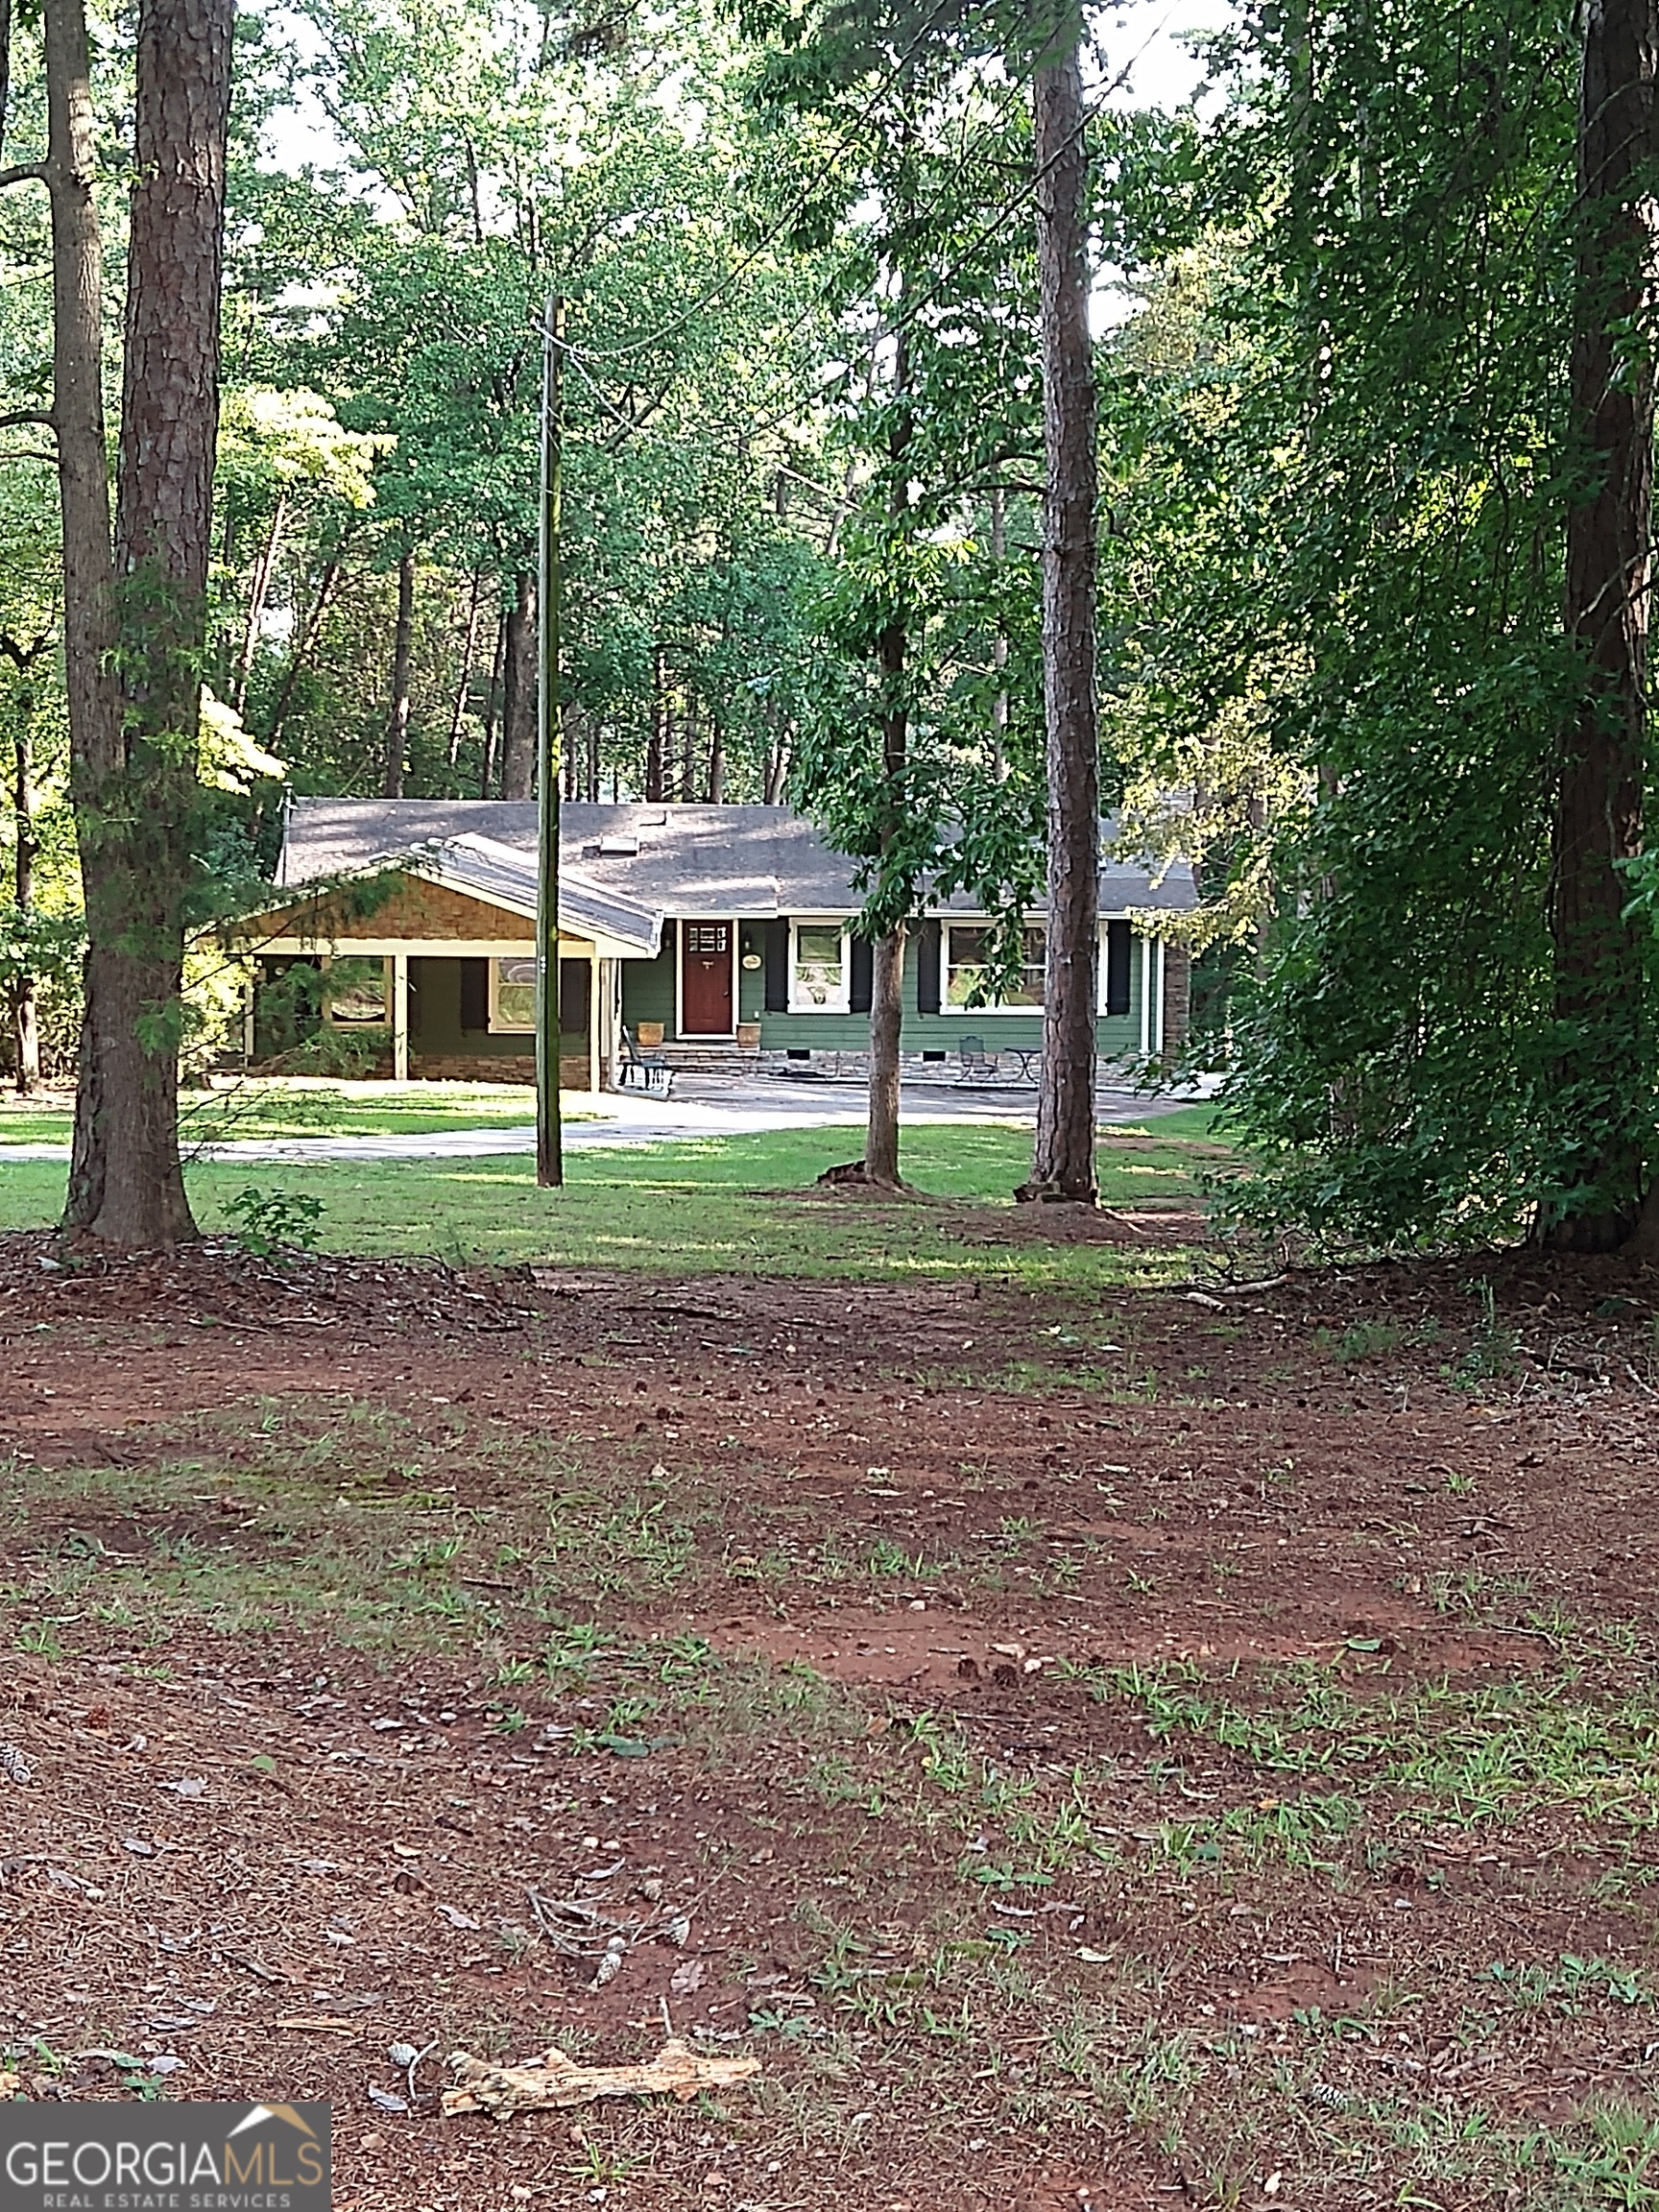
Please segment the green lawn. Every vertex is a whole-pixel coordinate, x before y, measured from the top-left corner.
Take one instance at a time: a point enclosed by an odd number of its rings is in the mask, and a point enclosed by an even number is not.
[[[1033,1236],[1008,1195],[1029,1166],[1029,1134],[1010,1125],[920,1126],[906,1134],[905,1167],[918,1186],[938,1198],[974,1204],[878,1203],[809,1192],[821,1170],[856,1153],[856,1130],[790,1131],[642,1147],[572,1151],[563,1192],[539,1190],[527,1155],[437,1162],[201,1164],[188,1170],[192,1199],[204,1230],[224,1228],[226,1202],[250,1186],[320,1197],[325,1248],[375,1256],[437,1256],[455,1262],[609,1265],[680,1274],[718,1271],[888,1278],[1013,1275],[1036,1285],[1153,1281],[1188,1272],[1180,1253],[1051,1243]],[[1107,1205],[1139,1209],[1190,1205],[1197,1170],[1227,1156],[1203,1139],[1207,1110],[1104,1135],[1100,1148],[1101,1193]],[[63,1167],[53,1162],[0,1166],[0,1229],[50,1226],[61,1202]]]
[[[463,1128],[521,1125],[535,1121],[535,1094],[526,1087],[423,1084],[418,1090],[366,1083],[344,1089],[262,1082],[203,1094],[187,1093],[180,1099],[181,1133],[186,1145],[231,1141],[421,1133]],[[73,1119],[68,1106],[0,1100],[0,1143],[68,1142]]]

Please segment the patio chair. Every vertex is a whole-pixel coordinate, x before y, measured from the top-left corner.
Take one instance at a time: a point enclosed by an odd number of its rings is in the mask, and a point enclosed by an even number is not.
[[[983,1038],[969,1034],[960,1038],[958,1047],[960,1067],[956,1082],[963,1084],[996,1080],[1000,1064],[999,1055],[986,1052]]]
[[[624,1025],[621,1029],[622,1058],[616,1071],[616,1087],[623,1091],[637,1091],[649,1095],[666,1099],[670,1095],[673,1072],[662,1054],[643,1051],[632,1031]]]

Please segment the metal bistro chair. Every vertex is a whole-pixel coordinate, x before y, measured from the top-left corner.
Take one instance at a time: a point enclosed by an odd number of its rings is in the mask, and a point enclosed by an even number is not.
[[[621,1027],[623,1057],[617,1071],[617,1088],[624,1091],[639,1091],[649,1095],[666,1099],[670,1095],[673,1072],[662,1054],[643,1052],[630,1028]]]
[[[979,1081],[995,1081],[999,1070],[999,1056],[986,1051],[983,1039],[976,1035],[967,1034],[960,1038],[958,1047],[960,1066],[957,1084],[965,1085]]]

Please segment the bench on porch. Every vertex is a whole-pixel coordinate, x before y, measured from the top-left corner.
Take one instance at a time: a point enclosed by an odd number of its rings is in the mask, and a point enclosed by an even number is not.
[[[663,1055],[643,1051],[632,1031],[624,1025],[621,1029],[622,1055],[616,1070],[616,1088],[623,1091],[637,1091],[664,1099],[670,1095],[673,1072]]]

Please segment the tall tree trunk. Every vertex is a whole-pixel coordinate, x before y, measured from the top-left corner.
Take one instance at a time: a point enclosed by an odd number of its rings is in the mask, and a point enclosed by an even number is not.
[[[697,773],[699,764],[698,708],[695,695],[687,689],[685,697],[681,750],[679,795],[683,803],[694,803],[697,797]]]
[[[510,800],[529,800],[534,794],[537,719],[537,632],[534,573],[525,569],[517,575],[514,603],[507,614],[504,638],[501,761],[501,797]]]
[[[1007,628],[998,610],[993,648],[993,665],[998,683],[992,703],[993,769],[996,779],[1000,781],[1007,773],[1006,746],[1010,701],[1006,678],[1009,654]],[[991,493],[990,548],[996,568],[998,593],[1001,591],[1001,566],[1006,555],[1006,493],[999,486]]]
[[[136,40],[134,174],[131,206],[122,428],[114,561],[121,695],[110,752],[77,761],[76,800],[87,923],[86,998],[66,1226],[126,1247],[165,1246],[195,1235],[178,1155],[178,1085],[186,904],[195,871],[194,837],[200,794],[196,764],[218,409],[220,312],[233,0],[140,0]]]
[[[647,803],[661,802],[663,797],[663,678],[661,651],[659,647],[654,653],[651,699],[644,769],[644,798]]]
[[[574,802],[581,796],[582,771],[585,765],[585,739],[583,711],[575,700],[565,698],[560,703],[561,743],[565,796]]]
[[[257,649],[258,635],[279,554],[288,513],[287,499],[279,494],[273,511],[272,519],[251,581],[249,605],[234,675],[232,703],[239,713],[245,709],[250,679]]]
[[[399,560],[397,575],[397,600],[394,635],[391,695],[384,763],[383,796],[393,800],[402,796],[407,764],[411,706],[410,695],[414,627],[415,558],[413,551],[405,548]]]
[[[476,647],[478,620],[483,582],[482,572],[475,568],[471,574],[467,616],[463,632],[461,661],[453,705],[447,749],[447,764],[452,771],[457,764]]]
[[[601,763],[600,757],[600,719],[596,712],[587,718],[587,778],[586,796],[589,803],[597,803],[600,797]]]
[[[711,713],[707,783],[707,802],[711,805],[723,805],[726,768],[726,758],[723,723],[719,713]]]
[[[1623,916],[1629,895],[1617,864],[1640,852],[1647,739],[1644,684],[1648,605],[1654,375],[1646,347],[1630,338],[1647,312],[1650,262],[1659,0],[1585,0],[1578,132],[1579,253],[1571,380],[1572,419],[1585,468],[1585,493],[1569,509],[1565,625],[1581,651],[1586,679],[1581,705],[1562,739],[1554,815],[1551,918],[1554,955],[1554,1016],[1562,1046],[1554,1076],[1560,1118],[1579,1134],[1570,1175],[1575,1188],[1540,1223],[1546,1240],[1556,1249],[1604,1251],[1624,1243],[1638,1222],[1645,1150],[1651,1140],[1651,1065],[1642,924]]]
[[[902,1189],[901,1149],[902,978],[905,933],[902,922],[876,941],[873,952],[868,1105],[864,1171],[868,1182],[885,1189]],[[884,857],[897,834],[895,817],[902,805],[908,745],[908,702],[906,694],[907,611],[902,591],[877,643],[880,682],[884,822],[879,840]],[[896,338],[894,386],[896,408],[888,443],[890,475],[889,509],[894,541],[903,537],[910,498],[904,458],[913,435],[914,423],[905,402],[909,392],[909,347],[902,327]],[[905,293],[902,283],[898,300],[902,311]]]
[[[1044,59],[1032,84],[1046,459],[1043,565],[1043,652],[1047,769],[1047,950],[1043,1058],[1032,1174],[1021,1197],[1095,1202],[1095,1082],[1098,934],[1098,748],[1095,687],[1095,398],[1088,325],[1084,210],[1087,172],[1078,24],[1074,19]]]
[[[485,700],[483,755],[481,766],[479,798],[490,799],[494,789],[498,748],[497,735],[504,679],[506,634],[506,613],[501,612],[497,616],[491,675]]]
[[[769,730],[769,737],[764,765],[763,801],[768,805],[781,805],[786,793],[791,760],[787,721],[772,702],[768,702],[765,711]]]
[[[32,723],[35,704],[32,693],[18,697],[14,745],[14,893],[21,929],[27,929],[34,912],[34,869],[38,851],[36,830],[36,798],[32,776]],[[9,996],[17,1094],[27,1095],[38,1086],[40,1070],[36,977],[26,967],[13,975]]]
[[[272,712],[266,742],[267,747],[274,751],[291,707],[298,679],[317,641],[327,608],[342,572],[342,556],[337,550],[326,561],[310,612],[291,653]]]

